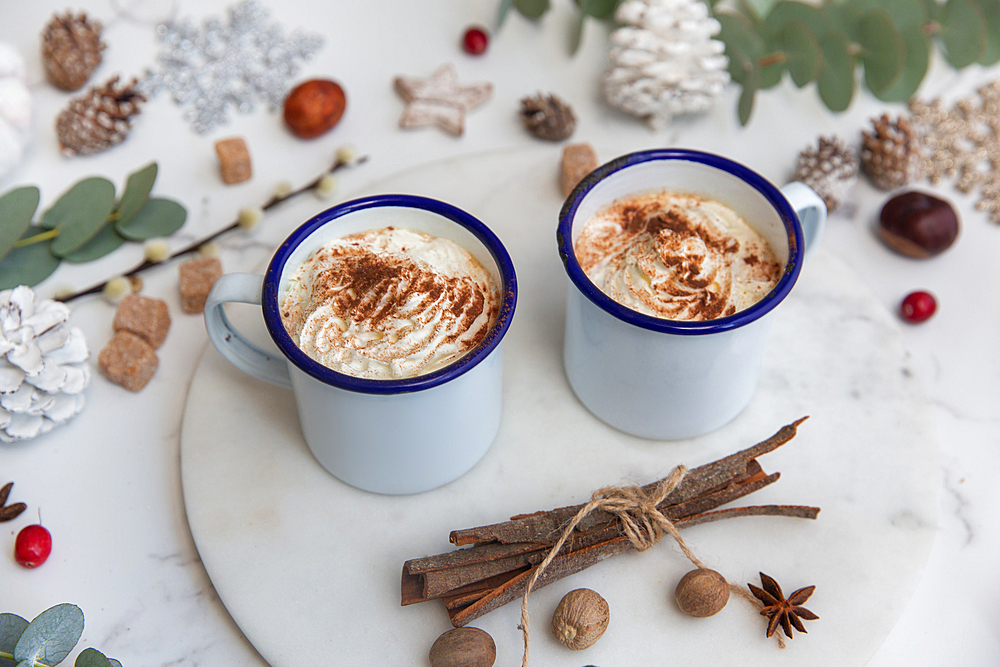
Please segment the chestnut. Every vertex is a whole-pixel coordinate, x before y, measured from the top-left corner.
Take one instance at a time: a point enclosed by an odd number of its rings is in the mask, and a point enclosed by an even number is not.
[[[951,246],[958,236],[959,222],[954,208],[946,201],[918,191],[908,191],[890,198],[881,210],[878,231],[880,239],[894,250],[904,255],[915,258],[927,258],[939,254]]]
[[[318,137],[332,129],[340,120],[345,110],[346,100],[343,88],[336,82],[324,79],[312,79],[299,84],[289,93],[284,103],[283,113],[285,122],[292,133],[301,138],[310,139]]]

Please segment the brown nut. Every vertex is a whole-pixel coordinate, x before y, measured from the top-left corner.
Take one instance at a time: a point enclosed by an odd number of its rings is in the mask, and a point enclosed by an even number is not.
[[[552,621],[553,632],[557,639],[570,649],[581,650],[590,647],[601,638],[609,624],[609,606],[602,596],[590,589],[582,588],[571,591],[564,596],[555,610]]]
[[[730,594],[730,587],[726,579],[716,571],[708,569],[695,569],[684,575],[676,587],[675,596],[678,606],[684,613],[694,617],[702,618],[714,615],[723,609],[727,604]]]
[[[878,233],[882,241],[895,251],[912,258],[927,258],[939,254],[952,245],[958,236],[959,222],[955,210],[948,202],[921,192],[909,191],[893,197],[885,204],[880,213]]]
[[[340,120],[345,110],[346,100],[342,87],[337,82],[321,79],[312,79],[298,85],[287,96],[284,103],[284,119],[291,132],[301,138],[315,138],[331,130]]]
[[[496,649],[494,641],[490,635],[484,631],[474,627],[462,627],[445,632],[433,644],[429,653],[429,659],[432,667],[492,667],[496,657]]]

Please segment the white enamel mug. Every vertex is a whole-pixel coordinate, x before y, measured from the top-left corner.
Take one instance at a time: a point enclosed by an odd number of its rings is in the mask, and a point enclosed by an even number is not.
[[[303,436],[315,459],[334,476],[359,489],[386,494],[409,494],[429,490],[453,481],[472,468],[486,454],[499,428],[502,398],[502,341],[514,313],[517,289],[514,267],[502,243],[484,223],[450,204],[427,198],[405,195],[380,195],[346,202],[320,213],[293,232],[278,248],[263,277],[251,274],[225,274],[215,284],[206,302],[205,321],[209,338],[224,357],[244,372],[293,391]],[[389,226],[405,228],[452,240],[470,252],[485,267],[499,287],[501,302],[499,315],[482,343],[455,362],[427,375],[391,380],[362,379],[337,372],[310,358],[297,347],[282,325],[279,309],[289,277],[302,262],[330,240],[350,234]],[[261,304],[266,329],[282,355],[276,356],[251,343],[229,322],[223,307],[228,302]]]
[[[664,149],[628,154],[600,167],[585,178],[568,197],[560,213],[557,237],[559,251],[569,278],[564,347],[565,370],[571,386],[581,402],[597,417],[620,431],[647,438],[665,440],[687,439],[708,433],[730,422],[748,405],[757,385],[773,310],[787,297],[798,278],[805,254],[816,245],[828,214],[821,198],[803,183],[791,183],[780,190],[762,176],[727,158],[694,150]],[[596,212],[622,197],[666,190],[690,192],[722,202],[738,212],[768,241],[785,267],[777,286],[756,304],[733,315],[705,322],[684,322],[661,319],[627,308],[607,296],[584,274],[572,247],[581,228]]]

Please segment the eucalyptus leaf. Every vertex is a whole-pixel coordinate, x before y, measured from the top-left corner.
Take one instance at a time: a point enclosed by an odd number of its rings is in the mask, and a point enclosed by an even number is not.
[[[115,187],[109,180],[99,177],[91,177],[77,183],[43,214],[42,223],[47,228],[58,228],[60,232],[52,244],[52,253],[60,257],[72,253],[93,237],[107,221],[115,204]]]
[[[903,36],[893,23],[887,12],[880,9],[874,9],[864,14],[860,21],[860,42],[863,49],[861,55],[865,68],[865,80],[872,92],[878,94],[886,90],[896,82],[901,76],[906,54]]]
[[[527,18],[534,20],[538,19],[546,13],[550,9],[550,4],[549,0],[513,0],[514,6],[521,14]]]
[[[738,83],[743,84],[749,73],[764,54],[765,44],[763,40],[755,31],[748,19],[742,15],[728,12],[717,12],[716,19],[722,24],[718,39],[726,45],[726,54],[729,59],[728,70],[732,79]],[[756,85],[760,86],[758,78]]]
[[[797,20],[804,22],[815,35],[823,35],[828,28],[829,19],[820,8],[812,5],[790,0],[780,0],[772,9],[766,18],[764,24],[769,35],[773,38],[779,38],[790,21]]]
[[[158,167],[155,161],[144,168],[130,175],[127,180],[125,190],[115,209],[117,215],[116,224],[125,224],[141,209],[148,199],[156,179]]]
[[[902,74],[894,84],[884,91],[875,93],[880,100],[887,102],[904,102],[908,100],[915,94],[928,70],[931,44],[930,40],[924,33],[922,28],[915,25],[902,30],[906,52],[906,57]]]
[[[860,25],[861,13],[850,4],[841,4],[828,0],[822,7],[823,14],[828,18],[832,28],[844,34],[851,43],[860,43],[861,37]],[[817,34],[824,35],[824,31]],[[934,0],[927,0],[934,3]]]
[[[169,236],[182,227],[186,219],[186,209],[175,201],[163,198],[150,198],[142,209],[126,224],[116,224],[115,228],[119,234],[129,240],[136,241],[143,241],[151,238]]]
[[[759,88],[760,78],[760,69],[755,62],[750,62],[739,101],[738,102],[738,114],[741,125],[745,126],[748,122],[752,114],[756,94]]]
[[[0,258],[5,257],[30,224],[31,220],[37,209],[40,197],[39,189],[34,186],[25,186],[14,189],[0,197]]]
[[[120,235],[112,225],[106,225],[91,239],[79,249],[63,257],[65,261],[72,263],[84,263],[98,259],[114,251],[127,240]]]
[[[976,62],[985,54],[987,46],[987,30],[983,11],[970,0],[948,0],[939,18],[940,31],[936,34],[944,47],[946,60],[957,69],[963,68]]]
[[[0,654],[6,654],[13,656],[15,647],[18,640],[28,625],[28,621],[15,614],[9,613],[0,614]],[[0,655],[0,667],[15,667],[16,663],[13,659],[4,657]]]
[[[112,666],[113,667],[122,667],[122,664],[118,660],[113,658],[109,658],[109,661]]]
[[[613,15],[619,3],[618,0],[574,0],[584,14],[601,20],[609,18]]]
[[[71,604],[61,604],[44,611],[31,621],[18,641],[14,651],[15,659],[21,661],[32,661],[50,666],[58,664],[71,652],[81,637],[84,627],[84,616],[79,607]]]
[[[823,61],[817,85],[820,98],[831,111],[839,112],[847,109],[853,97],[855,86],[855,58],[850,52],[850,43],[844,34],[831,29],[820,38],[820,45],[823,55]]]
[[[800,88],[819,77],[822,65],[822,54],[819,42],[809,25],[799,19],[791,19],[785,26],[782,33],[782,39],[785,49],[788,70],[795,85]]]
[[[582,43],[583,34],[587,13],[581,12],[578,17],[570,34],[570,54],[576,54]]]
[[[759,88],[763,90],[773,88],[779,84],[787,68],[787,60],[784,53],[778,53],[773,55],[781,57],[769,62],[770,55],[762,60],[767,63],[760,66],[760,73]]]
[[[979,61],[980,65],[989,66],[1000,62],[1000,0],[978,0],[978,4],[985,17],[985,24],[987,28],[986,37],[986,47]]]
[[[896,27],[902,30],[913,27],[923,28],[928,22],[928,10],[924,0],[849,0],[849,4],[859,11],[861,15],[875,9],[880,9],[886,12]]]
[[[513,5],[513,0],[501,0],[498,10],[496,29],[499,30],[504,23]]]
[[[74,663],[74,667],[111,667],[112,663],[104,654],[97,650],[92,648],[86,648],[77,657]]]
[[[922,0],[928,17],[928,21],[937,23],[943,9],[943,4],[939,3],[938,0]]]
[[[745,6],[751,10],[757,19],[762,19],[768,15],[773,7],[776,3],[776,0],[743,0]]]
[[[0,262],[0,289],[6,289],[22,285],[34,286],[41,282],[55,271],[61,261],[51,253],[51,241],[46,240],[14,249]],[[29,238],[45,231],[42,227],[30,226],[24,233],[22,238]]]

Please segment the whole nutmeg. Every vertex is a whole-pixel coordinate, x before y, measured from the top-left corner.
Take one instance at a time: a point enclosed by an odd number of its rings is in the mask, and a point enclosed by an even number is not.
[[[331,130],[341,119],[347,103],[342,87],[334,81],[322,79],[312,79],[304,82],[295,87],[286,98],[284,104],[284,119],[291,132],[299,137],[308,139],[317,137]]]
[[[494,641],[490,635],[481,629],[470,627],[462,627],[445,632],[433,644],[429,653],[429,659],[432,667],[492,667],[496,658],[496,649]]]
[[[951,246],[958,236],[959,222],[955,210],[948,202],[918,191],[909,191],[892,197],[883,207],[880,214],[878,232],[880,237],[890,248],[904,255],[915,258],[927,258],[939,254]]]
[[[582,588],[571,591],[564,596],[555,610],[552,621],[553,633],[558,640],[570,649],[581,650],[590,647],[601,638],[609,624],[609,606],[602,596],[590,589]]]
[[[730,587],[726,579],[716,571],[708,569],[700,568],[691,571],[684,575],[676,587],[675,596],[678,606],[684,613],[694,617],[702,618],[714,615],[723,609],[729,600],[730,592]]]

